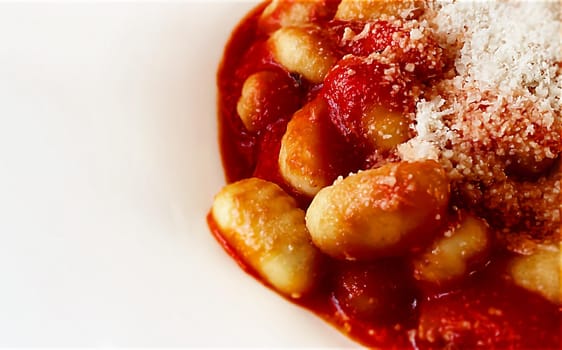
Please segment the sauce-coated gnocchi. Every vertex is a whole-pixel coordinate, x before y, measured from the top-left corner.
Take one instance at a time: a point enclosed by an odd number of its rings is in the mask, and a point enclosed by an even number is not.
[[[273,33],[270,39],[271,51],[277,62],[290,72],[299,74],[308,80],[314,83],[321,83],[330,69],[337,62],[337,55],[333,52],[332,45],[325,39],[320,28],[313,27],[284,27]]]
[[[560,277],[562,273],[562,256],[560,252],[560,247],[554,246],[546,246],[541,248],[531,255],[514,257],[510,265],[510,272],[516,284],[524,288],[538,293],[554,303],[560,305],[561,301],[562,286],[560,282]]]
[[[320,99],[316,99],[307,104],[300,110],[294,114],[281,141],[279,156],[279,170],[285,181],[299,192],[311,197],[323,188],[331,184],[339,174],[340,158],[344,156],[335,146],[337,137],[328,118],[326,103]]]
[[[429,162],[391,164],[375,169],[362,171],[321,190],[315,197],[307,211],[306,222],[314,243],[325,253],[336,258],[352,260],[373,260],[384,256],[403,255],[418,248],[422,244],[430,241],[444,221],[449,198],[449,184],[444,172],[436,162]]]
[[[424,8],[424,4],[423,1],[415,0],[403,0],[399,1],[393,0],[377,0],[373,1],[353,0],[342,0],[340,3],[335,16],[336,19],[350,21],[354,20],[359,21],[365,21],[377,19],[383,15],[390,15],[402,17],[407,17]]]
[[[260,71],[249,76],[245,81],[242,88],[241,95],[236,106],[240,119],[248,131],[253,132],[257,132],[263,129],[268,125],[283,117],[289,115],[298,108],[299,100],[296,87],[292,81],[286,75],[273,71]]]
[[[316,248],[311,244],[310,237],[304,222],[304,212],[296,206],[296,201],[275,184],[262,180],[251,178],[231,184],[223,188],[215,198],[211,212],[212,217],[229,245],[263,278],[279,291],[289,296],[297,298],[311,291],[314,286],[320,257]]]
[[[488,226],[486,222],[478,218],[468,214],[461,217],[458,223],[454,223],[450,229],[446,230],[443,236],[438,238],[427,250],[414,260],[414,275],[416,279],[433,284],[445,284],[465,276],[474,271],[485,263],[490,246],[490,235]]]

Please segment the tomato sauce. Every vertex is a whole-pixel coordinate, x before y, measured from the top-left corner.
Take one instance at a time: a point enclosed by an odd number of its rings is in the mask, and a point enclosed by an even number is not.
[[[514,285],[504,271],[504,267],[509,255],[499,249],[493,252],[486,267],[443,291],[433,292],[414,280],[405,263],[399,259],[387,259],[371,263],[339,261],[326,256],[319,285],[313,294],[300,299],[286,299],[311,311],[353,339],[366,346],[390,349],[417,348],[421,349],[448,348],[470,349],[475,347],[494,348],[560,348],[560,308],[536,295]],[[281,140],[291,115],[282,116],[258,133],[247,132],[238,115],[236,107],[245,78],[261,70],[270,70],[286,74],[299,89],[300,107],[315,97],[323,86],[310,84],[287,72],[273,60],[265,46],[267,36],[258,29],[258,19],[266,4],[262,4],[252,11],[234,31],[225,49],[224,56],[217,75],[219,96],[218,101],[219,142],[227,183],[254,176],[277,183],[296,198],[302,208],[306,209],[310,200],[300,195],[286,185],[279,173],[277,162]],[[214,236],[229,255],[247,272],[260,281],[258,274],[242,260],[222,237],[210,214],[207,220]],[[358,157],[351,148],[345,164],[346,172],[362,168]],[[327,22],[323,24],[339,30],[338,23]],[[366,42],[361,44],[370,47],[382,44]],[[341,140],[342,148],[349,147],[346,140]],[[378,304],[377,308],[371,309],[369,303]]]

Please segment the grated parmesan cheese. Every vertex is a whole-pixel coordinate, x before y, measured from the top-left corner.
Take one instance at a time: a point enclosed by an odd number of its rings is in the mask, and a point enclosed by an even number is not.
[[[553,63],[561,61],[560,40],[560,26],[558,4],[554,3],[530,1],[504,2],[485,1],[487,2],[459,1],[444,6],[439,11],[434,21],[438,28],[438,33],[448,37],[447,42],[455,41],[464,36],[463,45],[455,64],[458,75],[463,78],[465,85],[476,81],[481,89],[498,91],[501,95],[508,96],[530,87],[535,88],[537,97],[548,99],[552,108],[560,107],[560,85],[557,86],[557,93],[550,95],[550,89],[556,86],[551,83],[557,68]]]
[[[454,137],[440,120],[446,115],[455,114],[452,110],[460,104],[481,103],[488,105],[490,112],[483,121],[488,122],[501,112],[502,100],[513,109],[520,108],[529,102],[538,107],[538,114],[536,120],[527,120],[549,128],[559,122],[560,116],[562,89],[562,80],[557,63],[562,62],[562,53],[560,43],[560,31],[559,4],[551,2],[487,2],[457,1],[443,4],[431,21],[436,28],[436,35],[442,39],[442,45],[453,49],[460,45],[460,49],[454,63],[456,75],[449,83],[457,90],[463,91],[468,95],[462,100],[457,99],[445,103],[439,93],[433,100],[419,102],[417,116],[417,125],[418,137],[399,148],[402,158],[406,160],[434,159],[439,146],[436,141]],[[533,130],[526,128],[521,137],[533,134]],[[445,106],[449,107],[445,110],[441,109]]]
[[[417,105],[415,119],[416,137],[397,147],[401,160],[412,161],[431,159],[438,161],[445,167],[456,191],[462,193],[464,200],[476,203],[485,209],[501,211],[503,227],[520,226],[523,217],[542,217],[542,220],[527,220],[524,224],[527,233],[534,229],[541,234],[552,233],[557,230],[540,224],[548,222],[560,225],[560,202],[544,200],[540,198],[554,198],[560,195],[559,180],[545,181],[546,188],[531,196],[526,185],[510,179],[508,169],[513,164],[541,164],[559,158],[562,147],[561,101],[562,97],[562,63],[560,6],[559,2],[535,1],[447,1],[436,3],[433,13],[428,16],[428,30],[432,30],[453,61],[451,74],[435,85]],[[524,204],[534,197],[532,206]]]

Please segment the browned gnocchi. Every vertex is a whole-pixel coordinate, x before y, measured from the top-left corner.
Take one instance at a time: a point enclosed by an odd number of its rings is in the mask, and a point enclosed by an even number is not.
[[[313,26],[301,27],[284,27],[273,33],[269,40],[272,54],[276,61],[284,67],[287,71],[297,73],[313,83],[321,83],[328,72],[338,59],[338,55],[334,51],[331,44],[324,36],[321,29]]]
[[[391,111],[381,106],[374,106],[366,112],[361,120],[361,129],[365,136],[366,141],[371,143],[372,148],[376,149],[382,152],[389,152],[395,149],[398,145],[403,143],[411,138],[410,121],[399,113]]]
[[[316,99],[307,104],[293,116],[281,141],[279,156],[279,167],[280,173],[286,182],[292,186],[295,190],[308,196],[312,197],[323,188],[331,184],[338,175],[338,159],[339,155],[333,141],[337,137],[332,130],[327,113],[327,105],[322,99]]]
[[[316,277],[320,256],[316,248],[311,244],[310,237],[304,222],[304,212],[298,208],[294,199],[287,194],[276,184],[255,178],[250,178],[226,186],[216,195],[211,212],[212,217],[229,245],[265,280],[281,293],[295,298],[299,298],[312,290],[316,282]]]
[[[315,196],[306,213],[306,223],[315,245],[326,254],[336,258],[352,260],[371,260],[386,256],[403,255],[424,243],[431,240],[444,221],[449,198],[449,184],[444,172],[438,163],[431,161],[426,162],[390,164],[376,169],[366,170],[337,181],[332,186],[324,188]]]
[[[376,0],[372,1],[360,0],[342,0],[340,3],[336,13],[335,18],[341,20],[348,20],[366,21],[379,18],[384,15],[404,17],[408,17],[420,10],[424,8],[422,0]]]
[[[491,237],[487,223],[481,219],[469,214],[463,214],[458,223],[454,223],[451,227],[419,256],[414,261],[413,265],[415,279],[432,284],[442,285],[459,279],[474,271],[477,267],[481,267],[485,263],[491,244]]]
[[[251,75],[245,80],[242,88],[241,95],[237,103],[236,108],[242,122],[248,131],[255,132],[262,130],[266,126],[287,115],[289,115],[298,108],[299,100],[296,87],[293,83],[287,76],[275,71],[260,71]]]
[[[305,25],[317,19],[329,16],[332,12],[330,7],[325,0],[309,0],[305,1],[291,0],[272,0],[260,15],[259,24],[260,29],[266,32],[272,32],[282,27]]]

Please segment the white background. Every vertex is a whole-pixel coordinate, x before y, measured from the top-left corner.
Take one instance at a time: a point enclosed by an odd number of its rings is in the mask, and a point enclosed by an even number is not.
[[[216,140],[215,73],[228,33],[253,3],[237,2],[116,2],[0,3],[0,346],[214,346],[349,347],[353,344],[318,318],[282,299],[242,272],[219,247],[206,229],[205,215],[223,181]]]

